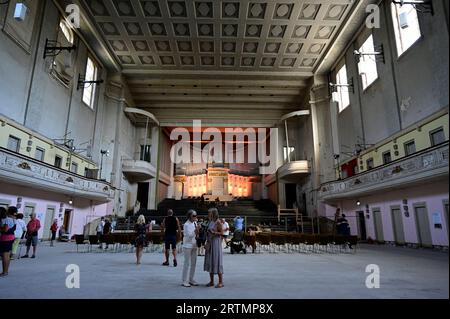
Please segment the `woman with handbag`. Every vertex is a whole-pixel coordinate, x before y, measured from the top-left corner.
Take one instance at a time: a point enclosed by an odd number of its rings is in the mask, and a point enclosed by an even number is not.
[[[219,282],[214,288],[224,288],[223,279],[223,262],[222,239],[223,233],[222,224],[219,219],[219,214],[217,208],[212,208],[208,210],[208,215],[209,221],[207,231],[207,240],[205,246],[205,255],[204,270],[210,273],[210,281],[207,285],[207,287],[214,287],[214,275],[217,274],[219,278]]]

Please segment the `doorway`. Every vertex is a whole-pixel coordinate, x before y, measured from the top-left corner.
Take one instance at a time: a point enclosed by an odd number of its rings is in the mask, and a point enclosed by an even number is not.
[[[67,232],[65,233],[70,233],[70,229],[71,221],[72,210],[70,210],[66,209],[64,213],[64,217],[63,224],[64,230]]]
[[[360,239],[363,240],[367,240],[367,234],[366,227],[365,216],[363,211],[358,211],[357,213],[358,219],[359,231]]]
[[[382,221],[382,217],[380,208],[375,208],[371,211],[373,212],[374,223],[376,240],[380,243],[384,243],[383,225]]]
[[[297,185],[295,184],[285,184],[285,188],[286,208],[288,209],[292,209],[294,208],[294,204],[296,204],[297,200],[297,193],[296,188],[297,190]]]
[[[427,209],[425,204],[414,204],[415,217],[418,241],[419,244],[424,247],[432,247],[432,240],[429,221]]]
[[[403,219],[401,210],[402,209],[398,206],[394,207],[391,207],[391,213],[393,229],[395,243],[400,245],[404,245],[405,244],[405,240],[403,223]]]
[[[43,239],[48,240],[52,239],[51,238],[51,233],[50,228],[52,224],[55,217],[55,212],[56,208],[54,207],[48,206],[46,211],[45,218],[44,234]]]
[[[137,200],[139,201],[141,209],[147,209],[148,205],[149,189],[149,183],[147,182],[145,183],[138,183]]]

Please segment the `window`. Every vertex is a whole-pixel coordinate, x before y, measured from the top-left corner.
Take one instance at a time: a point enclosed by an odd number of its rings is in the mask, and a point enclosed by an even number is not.
[[[62,158],[59,156],[55,156],[55,159],[54,166],[58,168],[61,168],[62,164]]]
[[[364,90],[374,82],[378,77],[376,58],[375,55],[361,55],[359,64],[358,65],[359,73],[361,77],[363,89]],[[361,53],[374,53],[375,51],[374,43],[373,38],[372,33],[358,50]]]
[[[446,141],[445,134],[443,129],[442,127],[430,132],[431,145],[434,146],[438,145]]]
[[[82,97],[83,102],[89,106],[89,107],[94,108],[95,93],[96,89],[96,84],[85,84],[85,86],[83,90],[83,99]],[[86,68],[85,77],[85,81],[96,81],[97,77],[97,71],[98,73],[97,67],[94,62],[89,56],[88,58]]]
[[[40,161],[44,161],[45,155],[45,150],[41,148],[38,148],[37,146],[35,153],[35,159]]]
[[[409,49],[421,36],[420,26],[416,9],[412,5],[406,4],[401,6],[396,4],[392,3],[392,12],[397,48],[398,56],[402,55],[405,51]]]
[[[405,156],[407,156],[412,154],[416,152],[416,150],[415,141],[413,140],[408,142],[407,141],[404,145],[405,151]]]
[[[75,43],[74,42],[74,39],[72,31],[70,27],[66,21],[65,20],[61,20],[59,25],[60,29],[60,30],[63,34],[66,40],[71,44]]]
[[[339,86],[338,85],[337,90],[334,94],[334,100],[338,102],[339,104],[339,112],[341,112],[350,105],[349,90],[349,88],[344,86]],[[339,85],[347,85],[348,83],[346,65],[344,64],[338,71],[336,75],[336,84]]]
[[[290,160],[295,160],[294,156],[295,150],[295,148],[293,147],[289,147],[289,152],[288,149],[286,146],[283,148],[284,156],[284,161],[287,162],[288,162],[288,155]]]
[[[383,163],[386,164],[390,163],[392,160],[391,152],[390,151],[386,151],[388,152],[383,153]]]
[[[73,51],[63,51],[54,57],[52,65],[50,72],[51,75],[61,82],[64,86],[69,87],[69,85],[74,76],[74,58]],[[66,47],[71,47],[74,42],[74,36],[71,28],[69,24],[63,19],[61,19],[59,25],[59,30],[57,36],[57,42],[59,46]]]
[[[368,158],[366,162],[367,168],[369,170],[374,168],[374,162],[373,158]]]
[[[145,161],[150,163],[151,161],[151,145],[141,145],[141,149],[140,158],[141,161]]]
[[[8,139],[7,149],[12,150],[10,151],[17,152],[17,154],[20,150],[20,146],[21,140],[18,138],[11,135],[10,135]]]
[[[78,164],[73,162],[72,161],[71,168],[71,172],[77,174],[78,174]]]
[[[35,206],[32,204],[26,204],[24,210],[24,217],[23,219],[25,223],[28,223],[30,220],[30,216],[35,213]]]

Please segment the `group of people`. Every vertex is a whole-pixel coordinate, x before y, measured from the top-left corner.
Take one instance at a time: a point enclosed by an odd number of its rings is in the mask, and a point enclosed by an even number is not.
[[[200,253],[199,250],[204,246],[204,271],[208,272],[210,276],[210,282],[205,286],[220,288],[224,287],[223,278],[223,238],[229,234],[229,226],[224,227],[226,222],[219,218],[219,213],[216,207],[208,209],[208,222],[203,222],[198,220],[196,211],[191,209],[187,213],[187,220],[182,227],[178,218],[175,217],[173,211],[169,209],[161,225],[164,232],[165,252],[165,260],[162,265],[169,266],[170,252],[172,252],[173,258],[173,266],[177,268],[177,242],[181,233],[183,233],[183,242],[184,262],[182,274],[182,286],[187,287],[196,286],[200,285],[194,280],[197,261],[197,257]],[[137,264],[141,263],[142,254],[144,247],[148,244],[146,234],[151,231],[151,227],[146,226],[145,217],[140,215],[135,226],[136,239],[135,243],[136,251]],[[218,275],[218,285],[215,284],[215,275]]]
[[[38,241],[38,232],[41,227],[40,221],[36,217],[36,216],[33,212],[27,225],[23,220],[24,215],[18,212],[17,207],[11,206],[6,209],[0,206],[0,253],[2,260],[2,272],[0,276],[1,277],[7,276],[9,271],[10,261],[15,258],[20,243],[22,239],[26,238],[26,253],[19,258],[28,258],[32,246],[33,248],[33,253],[30,258],[36,258],[36,253]],[[52,238],[51,245],[53,245],[53,241],[56,234],[56,230],[54,227],[56,220],[51,226]]]
[[[96,229],[96,233],[98,240],[99,244],[99,248],[102,249],[102,243],[101,239],[102,235],[106,235],[110,234],[113,230],[113,225],[111,221],[108,218],[102,217]],[[109,248],[108,244],[107,245],[106,243],[105,250]]]

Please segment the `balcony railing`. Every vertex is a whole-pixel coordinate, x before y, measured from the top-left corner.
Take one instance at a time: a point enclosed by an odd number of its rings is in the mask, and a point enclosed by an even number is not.
[[[55,167],[48,164],[15,152],[0,147],[0,178],[1,180],[21,185],[26,185],[33,188],[53,191],[59,193],[96,200],[106,200],[114,197],[114,190],[109,183],[84,177]]]
[[[307,160],[298,160],[294,161],[288,162],[281,166],[278,170],[278,174],[279,178],[285,180],[294,182],[303,177],[306,175],[310,174],[310,169],[309,164]]]
[[[122,170],[124,174],[128,176],[132,181],[138,182],[148,180],[156,177],[156,171],[155,167],[151,164],[145,161],[124,159],[122,162]]]
[[[326,183],[322,185],[319,191],[319,197],[324,200],[333,199],[347,198],[404,186],[444,177],[449,173],[449,143],[447,142],[436,146],[416,153],[409,156],[360,174],[341,180]]]

